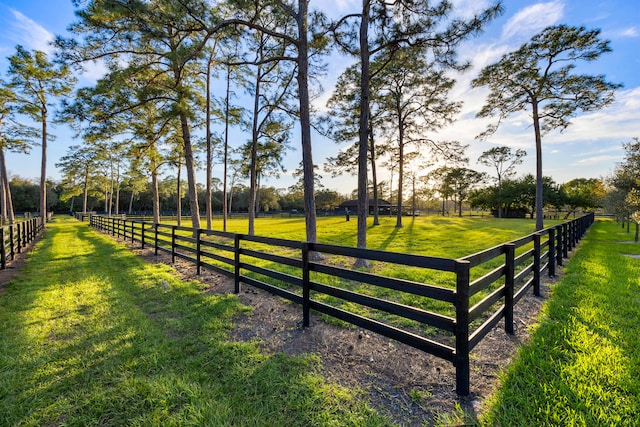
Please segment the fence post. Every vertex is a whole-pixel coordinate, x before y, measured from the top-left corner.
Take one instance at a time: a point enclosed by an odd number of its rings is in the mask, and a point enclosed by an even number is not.
[[[196,232],[196,263],[197,267],[196,270],[197,275],[201,275],[201,237],[202,229],[197,229]]]
[[[302,293],[303,323],[303,327],[309,327],[310,321],[310,277],[309,254],[309,242],[303,242],[302,247]]]
[[[556,254],[555,253],[555,228],[551,228],[548,230],[549,234],[548,240],[549,244],[549,257],[548,255],[549,263],[549,277],[554,277],[555,275]]]
[[[145,245],[145,223],[143,219],[140,224],[141,224],[141,249],[144,249]]]
[[[240,235],[235,233],[234,238],[234,293],[240,293]]]
[[[540,292],[541,254],[541,233],[537,233],[533,235],[534,239],[534,258],[533,262],[534,266],[533,282],[534,296],[540,296]]]
[[[569,250],[572,250],[575,246],[576,241],[575,238],[575,233],[576,235],[575,229],[576,229],[575,225],[576,225],[575,221],[571,221],[569,224]]]
[[[22,249],[23,238],[22,233],[22,228],[21,223],[17,223],[16,228],[17,226],[17,253],[21,253]]]
[[[562,224],[562,228],[563,232],[562,231],[563,239],[563,256],[564,258],[568,258],[568,254],[569,250],[568,246],[569,242],[568,233],[568,225],[569,224],[566,223]]]
[[[5,229],[4,227],[0,227],[0,268],[4,270],[6,267],[6,256],[5,237]]]
[[[175,246],[176,236],[176,227],[178,226],[173,225],[172,227],[171,246],[171,251],[172,263],[175,263],[175,250],[176,244]]]
[[[456,368],[456,393],[462,396],[466,396],[469,394],[470,380],[469,351],[469,292],[470,270],[470,262],[465,260],[456,260],[455,271],[456,275],[456,353],[454,359],[454,365]]]
[[[158,253],[158,223],[154,223],[154,229],[155,247],[155,254],[157,257]]]
[[[515,244],[511,243],[504,244],[505,258],[505,332],[509,334],[514,334],[514,321],[513,316],[515,285]]]
[[[563,264],[562,231],[562,225],[557,225],[555,228],[557,233],[556,234],[557,245],[556,250],[556,261],[558,266],[562,266]]]
[[[9,233],[10,237],[9,238],[10,244],[10,248],[11,260],[15,260],[15,249],[14,230],[14,225],[10,223],[9,228]]]

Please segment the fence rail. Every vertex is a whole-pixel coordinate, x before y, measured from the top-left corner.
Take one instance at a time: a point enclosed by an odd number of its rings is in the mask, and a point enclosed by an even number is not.
[[[14,260],[17,254],[21,253],[26,246],[35,239],[43,229],[42,217],[32,217],[32,218],[19,222],[13,224],[0,227],[0,269],[6,269],[10,261]]]
[[[535,296],[540,294],[541,274],[555,275],[556,266],[561,264],[595,219],[593,213],[581,217],[459,259],[442,258],[389,252],[198,229],[112,217],[91,215],[89,221],[91,226],[101,231],[154,249],[156,254],[163,252],[170,254],[173,262],[178,258],[194,263],[199,275],[203,267],[233,278],[235,293],[240,292],[242,283],[265,290],[301,305],[303,326],[309,326],[310,310],[315,311],[370,330],[452,362],[456,368],[456,392],[468,396],[470,384],[470,352],[503,318],[505,331],[514,334],[513,308],[531,287]],[[434,285],[378,272],[374,273],[346,267],[345,258],[370,261],[392,266],[387,271],[406,268],[446,275],[451,278],[443,285]],[[426,337],[421,328],[435,328],[437,337]],[[418,304],[407,304],[412,298],[418,298]]]

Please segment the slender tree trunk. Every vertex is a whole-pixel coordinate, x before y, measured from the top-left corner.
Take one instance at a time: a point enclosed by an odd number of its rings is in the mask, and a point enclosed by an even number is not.
[[[192,227],[195,230],[200,228],[200,217],[197,194],[196,179],[194,158],[188,119],[186,113],[182,112],[179,114],[181,123],[184,147],[185,164],[187,171],[188,188],[189,194],[189,203],[191,211]]]
[[[181,171],[182,167],[180,158],[178,161],[177,178],[176,201],[176,207],[177,211],[176,218],[178,226],[181,226],[182,209],[181,198],[182,200],[181,187]]]
[[[250,187],[248,213],[248,235],[254,235],[255,231],[255,221],[257,193],[257,161],[259,109],[260,89],[262,67],[258,65],[256,73],[254,100],[253,120],[252,123],[252,133],[250,161]],[[260,48],[259,56],[262,60],[261,48]]]
[[[151,159],[151,174],[152,182],[153,204],[152,208],[153,214],[153,224],[160,224],[160,206],[159,199],[158,176],[158,167],[155,159]]]
[[[229,189],[228,198],[228,214],[231,214],[232,210],[233,189],[233,188],[233,182]]]
[[[105,182],[104,189],[104,199],[105,197],[104,206],[104,210],[105,214],[109,215],[109,207],[108,198],[109,200],[108,182]],[[105,175],[105,179],[106,181],[106,177]]]
[[[502,218],[503,217],[502,206],[502,183],[500,174],[498,174],[498,218]]]
[[[396,225],[395,228],[402,228],[402,203],[403,191],[404,169],[404,130],[402,122],[400,105],[397,106],[398,120],[398,125],[399,153],[398,151],[399,158],[398,167],[399,171],[398,178],[398,203],[397,201],[398,208]]]
[[[361,64],[360,87],[360,93],[359,142],[358,165],[357,237],[357,248],[366,248],[367,244],[367,230],[368,198],[367,183],[368,173],[367,169],[368,155],[369,116],[370,110],[369,106],[370,94],[370,59],[368,39],[368,35],[370,4],[370,0],[362,0],[362,14],[359,31],[360,57]],[[369,263],[363,259],[358,259],[355,263],[356,267],[366,267]]]
[[[41,166],[40,189],[40,214],[43,220],[42,222],[44,228],[47,221],[47,217],[46,176],[47,150],[47,114],[46,109],[43,109],[42,114],[42,138],[41,142],[42,150]]]
[[[8,177],[4,152],[4,147],[0,146],[0,179],[2,183],[2,189],[5,202],[3,209],[7,209],[5,214],[8,218],[8,223],[12,225],[15,221],[15,217],[13,209],[12,198]]]
[[[7,216],[6,194],[5,187],[6,185],[2,179],[1,177],[0,180],[0,226],[4,226],[6,220],[8,215]],[[1,151],[2,147],[0,147]],[[0,168],[2,167],[0,164]]]
[[[206,194],[205,198],[207,230],[212,230],[212,158],[211,135],[211,98],[210,90],[211,84],[211,69],[213,54],[211,54],[207,65],[206,88],[206,104],[205,108],[206,112],[206,187]]]
[[[83,192],[83,202],[82,213],[85,214],[87,213],[88,193],[88,167],[85,167],[84,173]]]
[[[368,133],[369,137],[370,153],[372,176],[373,188],[374,216],[373,225],[375,226],[379,225],[379,199],[378,192],[377,169],[376,164],[375,145],[372,126],[370,124]],[[369,116],[370,118],[370,111]]]
[[[133,212],[133,204],[135,193],[135,192],[133,189],[132,191],[129,202],[128,214],[131,215]]]
[[[415,218],[416,206],[416,185],[415,187],[416,179],[415,172],[412,172],[411,180],[412,188],[412,214]]]
[[[225,138],[224,143],[223,188],[223,231],[226,233],[227,229],[228,205],[227,201],[228,177],[228,150],[229,118],[230,86],[230,65],[227,65],[226,95],[225,96]]]
[[[110,160],[110,181],[109,192],[108,211],[108,215],[111,216],[112,215],[113,205],[114,183],[113,161],[112,155],[110,152],[109,156]]]
[[[119,161],[116,165],[116,180],[115,187],[116,185],[115,206],[115,212],[117,216],[119,213],[119,208],[120,188],[120,180],[119,182],[120,177],[119,173],[120,165]]]
[[[536,194],[535,205],[536,227],[536,231],[542,230],[544,228],[543,219],[543,180],[541,134],[538,110],[538,104],[536,100],[532,104],[532,111],[535,137],[536,155]]]
[[[260,211],[260,207],[261,199],[260,201],[261,191],[261,174],[257,174],[256,185],[256,192],[255,213],[255,218],[259,217]]]
[[[306,240],[313,243],[317,242],[316,214],[314,192],[314,168],[312,152],[310,114],[310,101],[308,83],[308,0],[298,0],[298,12],[297,16],[298,26],[298,72],[297,76],[299,93],[300,121],[302,150],[304,191],[304,198],[306,229]],[[314,253],[311,258],[318,259],[320,255]]]

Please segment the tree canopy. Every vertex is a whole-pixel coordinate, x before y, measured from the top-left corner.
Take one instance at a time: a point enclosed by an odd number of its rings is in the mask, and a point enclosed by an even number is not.
[[[498,117],[497,123],[491,123],[479,137],[485,138],[496,132],[501,122],[510,115],[522,111],[530,111],[534,132],[536,152],[536,229],[543,229],[542,135],[556,129],[562,130],[568,127],[572,118],[580,111],[585,112],[600,109],[613,102],[615,90],[622,86],[607,81],[604,75],[589,75],[576,73],[576,63],[580,61],[595,62],[601,55],[611,51],[608,41],[600,38],[600,29],[588,30],[584,27],[557,25],[545,29],[515,51],[503,55],[497,62],[482,69],[478,77],[471,82],[474,87],[488,86],[490,92],[483,107],[478,113],[478,117]]]

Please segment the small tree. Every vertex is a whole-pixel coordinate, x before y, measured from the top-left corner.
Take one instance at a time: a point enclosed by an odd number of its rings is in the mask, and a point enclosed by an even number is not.
[[[522,159],[527,153],[523,149],[518,149],[513,152],[510,147],[504,146],[499,147],[494,147],[487,151],[483,152],[481,156],[478,159],[478,163],[495,169],[498,193],[499,198],[502,191],[502,183],[503,179],[513,177],[516,172],[515,167],[522,163]],[[498,208],[498,218],[502,218],[502,207],[499,203]]]
[[[477,115],[481,117],[499,116],[498,123],[489,125],[486,131],[477,137],[484,138],[496,132],[501,121],[511,114],[530,109],[534,128],[536,152],[536,230],[543,229],[542,134],[555,129],[564,130],[570,123],[570,119],[579,111],[590,111],[602,108],[613,102],[615,90],[622,85],[607,82],[604,75],[582,75],[574,73],[575,63],[581,60],[590,62],[598,59],[603,54],[611,51],[608,41],[599,39],[600,30],[588,30],[584,27],[572,27],[564,25],[548,27],[514,52],[506,54],[497,62],[484,68],[478,77],[471,82],[473,87],[488,86],[490,90],[486,103]]]

